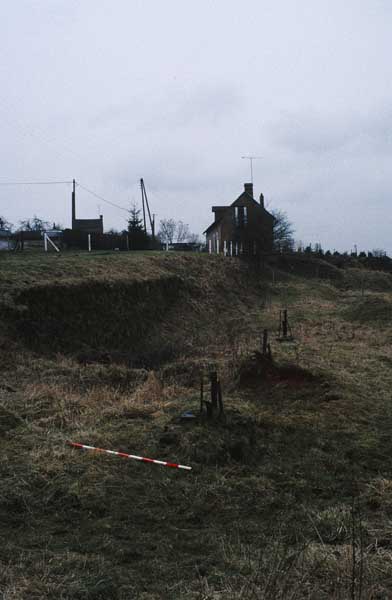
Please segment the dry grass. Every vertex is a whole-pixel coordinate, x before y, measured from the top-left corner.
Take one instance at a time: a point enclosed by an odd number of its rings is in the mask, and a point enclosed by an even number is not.
[[[48,598],[83,600],[184,598],[227,599],[243,598],[374,599],[388,598],[392,584],[392,487],[390,476],[392,455],[390,397],[392,353],[390,324],[375,326],[371,311],[368,319],[354,322],[343,319],[343,313],[361,299],[360,289],[337,290],[327,282],[284,276],[271,288],[262,279],[255,282],[235,262],[232,273],[235,291],[229,278],[231,260],[220,272],[221,261],[201,256],[199,262],[187,257],[135,257],[134,261],[113,256],[115,277],[146,268],[184,278],[190,305],[182,297],[182,309],[159,323],[160,340],[174,335],[180,353],[166,364],[153,369],[136,368],[113,354],[108,358],[83,362],[75,355],[36,354],[19,346],[10,354],[1,350],[4,386],[0,390],[0,529],[4,542],[0,548],[0,597],[9,600]],[[254,381],[251,386],[239,386],[237,366],[259,348],[262,328],[277,329],[279,310],[287,305],[295,339],[293,344],[278,344],[272,335],[273,355],[278,367],[292,365],[313,377],[294,378],[278,370],[273,377]],[[226,417],[221,423],[178,424],[177,416],[185,409],[198,409],[200,371],[216,366],[222,376]],[[70,449],[64,442],[68,439],[190,464],[194,471],[185,473]],[[86,270],[103,277],[109,258],[82,258]],[[34,261],[22,268],[28,286],[41,272]],[[42,281],[51,278],[55,262],[42,264]],[[78,258],[73,256],[61,272],[66,280]],[[3,273],[12,289],[14,275]],[[390,302],[389,291],[381,295]]]

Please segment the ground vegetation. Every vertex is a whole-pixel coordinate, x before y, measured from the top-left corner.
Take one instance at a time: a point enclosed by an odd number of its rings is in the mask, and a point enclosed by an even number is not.
[[[361,266],[341,268],[314,256],[273,261],[263,265],[222,256],[116,252],[0,256],[0,531],[0,596],[6,600],[41,598],[101,600],[158,599],[331,599],[389,598],[392,587],[392,556],[390,522],[392,513],[391,370],[391,323],[392,287],[390,274]],[[218,421],[181,421],[183,411],[199,411],[200,375],[219,370],[226,416]],[[68,448],[67,440],[188,464],[194,469],[189,473]],[[286,307],[294,339],[290,344],[276,341],[280,312]],[[269,329],[273,362],[260,357],[262,331]]]

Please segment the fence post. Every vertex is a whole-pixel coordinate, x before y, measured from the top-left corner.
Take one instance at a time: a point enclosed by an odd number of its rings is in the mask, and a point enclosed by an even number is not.
[[[88,251],[91,252],[91,234],[88,234]]]
[[[212,241],[211,239],[209,240],[208,241],[209,254],[213,253],[212,252]]]
[[[44,246],[45,252],[48,252],[48,246],[47,235],[48,234],[44,233]]]
[[[225,258],[227,255],[227,244],[226,240],[224,240],[223,245],[223,251]]]
[[[231,241],[229,242],[230,248],[230,255],[232,258],[233,254],[233,242]]]

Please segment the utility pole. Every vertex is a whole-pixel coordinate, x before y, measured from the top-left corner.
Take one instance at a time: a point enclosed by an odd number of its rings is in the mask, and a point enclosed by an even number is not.
[[[75,227],[76,213],[76,183],[75,179],[73,179],[72,186],[72,229],[76,228]]]
[[[142,195],[142,202],[143,218],[144,230],[145,234],[147,234],[146,221],[145,207],[144,190],[144,184],[143,179],[140,179],[140,183]]]
[[[143,178],[140,179],[140,183],[142,195],[143,217],[144,227],[145,233],[147,233],[146,222],[146,209],[147,211],[152,235],[152,239],[155,240],[155,213],[152,218],[151,215],[150,208],[145,187]]]
[[[255,156],[251,155],[253,156],[243,156],[240,158],[245,159],[246,159],[250,161],[251,180],[252,185],[253,183],[253,160],[264,158],[259,156]]]

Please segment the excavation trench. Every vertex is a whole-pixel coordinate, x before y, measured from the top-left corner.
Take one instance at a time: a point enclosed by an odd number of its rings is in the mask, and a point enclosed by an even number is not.
[[[30,287],[17,294],[13,300],[13,307],[7,310],[8,324],[19,341],[32,350],[45,354],[61,353],[77,356],[82,362],[103,361],[124,361],[134,364],[152,363],[169,358],[177,352],[172,342],[163,340],[162,331],[169,327],[175,317],[185,286],[180,277],[172,276],[161,278],[128,282],[124,280],[113,282],[93,281],[64,285],[45,285]]]

